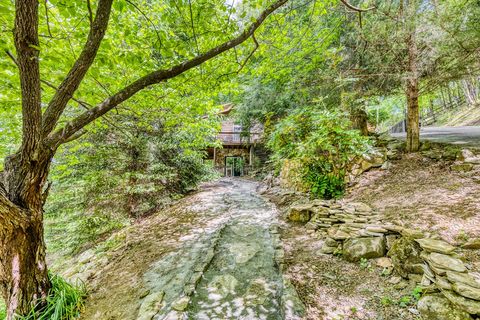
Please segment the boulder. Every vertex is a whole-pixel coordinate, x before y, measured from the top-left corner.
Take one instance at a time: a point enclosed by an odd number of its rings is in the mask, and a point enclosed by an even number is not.
[[[363,258],[368,259],[383,257],[386,251],[385,241],[384,237],[372,237],[368,238],[352,238],[345,241],[343,245],[343,249],[344,257],[349,261],[358,261]]]
[[[480,157],[474,154],[471,150],[465,149],[460,152],[462,153],[461,158],[462,158],[464,162],[472,164],[480,164]]]
[[[459,172],[465,172],[472,171],[474,166],[472,165],[474,164],[470,163],[460,162],[461,163],[456,163],[452,165],[450,167],[452,171]]]
[[[480,300],[480,289],[478,288],[472,287],[463,283],[459,282],[455,282],[457,283],[453,283],[452,288],[455,292],[464,297],[476,300]]]
[[[455,249],[455,247],[444,241],[426,238],[427,239],[418,239],[416,240],[424,250],[431,252],[435,252],[445,254],[451,254]]]
[[[424,238],[424,235],[422,231],[420,230],[404,228],[399,232],[403,235],[402,236],[414,239],[417,239]]]
[[[328,246],[330,246],[337,247],[339,243],[335,240],[331,238],[327,237],[325,240],[325,244]]]
[[[395,235],[387,235],[386,238],[386,244],[387,250],[390,250],[392,247],[395,241],[397,241],[398,237]]]
[[[372,208],[366,204],[361,202],[353,202],[355,203],[350,203],[355,209],[356,212],[371,212],[372,210]]]
[[[461,309],[471,314],[480,314],[480,301],[478,301],[466,298],[455,293],[451,291],[445,290],[443,290],[442,293],[451,303],[457,306]]]
[[[447,271],[446,273],[448,280],[452,282],[453,283],[457,282],[461,283],[480,289],[480,281],[470,274],[468,273],[460,273],[451,271]]]
[[[329,246],[325,244],[321,247],[320,252],[326,254],[332,254],[336,252],[334,251],[336,251],[338,247],[334,246]]]
[[[388,161],[386,161],[386,162],[382,164],[381,169],[384,170],[388,170],[392,167],[392,163]]]
[[[434,295],[427,295],[422,297],[419,301],[417,307],[421,315],[423,320],[471,320],[472,318],[468,313],[464,311],[459,309],[453,305],[445,298],[438,294]]]
[[[392,260],[394,268],[402,277],[407,278],[409,274],[423,274],[423,260],[420,255],[421,255],[422,250],[420,246],[414,239],[407,237],[403,237],[395,241],[388,253],[388,255]]]
[[[469,239],[466,243],[462,245],[462,248],[467,249],[480,249],[480,238],[472,238],[474,239]]]
[[[137,317],[138,320],[151,320],[154,316],[158,314],[163,305],[162,304],[165,294],[162,290],[162,292],[156,292],[145,297],[140,307]]]
[[[462,261],[454,257],[443,254],[433,252],[429,255],[428,256],[428,263],[429,261],[431,267],[459,272],[461,273],[466,272],[467,269]]]
[[[376,260],[376,265],[382,268],[387,269],[393,268],[393,265],[391,259],[387,257],[381,257]]]
[[[291,207],[288,212],[287,219],[293,222],[298,222],[305,223],[309,221],[312,215],[313,211],[313,205],[311,204],[298,204]]]
[[[443,277],[439,276],[437,276],[435,280],[435,282],[438,288],[446,290],[452,290],[452,285],[448,280]]]
[[[344,231],[336,229],[337,228],[331,228],[327,230],[329,237],[330,237],[335,240],[343,240],[347,239],[351,237],[350,234]]]
[[[182,311],[186,310],[190,301],[190,298],[185,296],[184,296],[179,299],[173,302],[171,306],[172,308],[173,309],[177,311]]]

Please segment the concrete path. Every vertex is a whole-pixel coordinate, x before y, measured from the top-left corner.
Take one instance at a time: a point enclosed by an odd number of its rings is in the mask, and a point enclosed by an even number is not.
[[[458,127],[425,127],[421,129],[421,139],[430,140],[435,142],[448,143],[465,146],[472,147],[480,147],[480,126],[460,126]],[[391,135],[391,137],[404,139],[406,135],[405,133],[396,133]]]

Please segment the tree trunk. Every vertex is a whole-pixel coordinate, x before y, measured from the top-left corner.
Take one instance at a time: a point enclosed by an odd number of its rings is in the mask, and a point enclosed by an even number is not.
[[[50,287],[45,257],[45,246],[43,234],[43,226],[42,221],[37,219],[29,221],[31,219],[26,219],[18,224],[2,223],[0,234],[0,274],[1,278],[0,285],[7,308],[7,320],[14,319],[14,314],[23,315],[28,314],[32,309],[36,303],[44,301],[48,294]],[[9,210],[12,214],[19,208],[14,209],[2,203],[0,209],[0,211]],[[22,212],[23,215],[28,216],[28,212]]]
[[[18,154],[7,159],[5,163],[5,170],[0,173],[0,289],[6,303],[8,320],[14,319],[15,315],[26,315],[34,308],[41,308],[46,300],[50,287],[46,262],[43,223],[43,204],[45,196],[42,191],[47,174],[50,159],[46,160],[45,153],[37,158],[42,161],[28,163],[21,160],[21,156]]]
[[[420,142],[419,138],[420,134],[418,96],[419,98],[419,82],[417,66],[417,48],[415,40],[414,32],[412,32],[407,39],[408,53],[408,69],[409,75],[406,82],[407,112],[407,135],[406,148],[407,152],[415,152],[419,150]]]
[[[368,136],[369,133],[368,128],[368,117],[366,112],[363,106],[355,106],[351,112],[351,119],[354,130],[355,129],[359,130],[362,135],[367,136]]]
[[[141,152],[137,145],[129,145],[126,147],[129,158],[129,165],[127,166],[127,170],[129,174],[129,182],[128,186],[130,189],[127,199],[127,210],[131,218],[138,218],[140,215],[139,208],[141,203],[141,199],[139,194],[136,188],[139,182],[138,180],[138,176],[141,172],[142,164],[141,159]]]
[[[419,150],[420,142],[419,137],[420,133],[419,118],[419,113],[418,96],[419,92],[418,87],[418,78],[413,81],[408,81],[406,90],[407,100],[407,133],[406,150],[409,152],[415,152]]]

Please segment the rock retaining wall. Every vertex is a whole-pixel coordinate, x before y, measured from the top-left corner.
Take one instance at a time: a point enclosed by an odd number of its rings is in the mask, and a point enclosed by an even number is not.
[[[425,294],[419,302],[418,308],[425,319],[458,319],[472,319],[480,314],[480,273],[472,270],[470,265],[464,262],[458,254],[458,248],[438,238],[436,234],[405,228],[399,224],[387,223],[382,222],[381,215],[364,203],[347,203],[319,200],[315,200],[304,203],[291,205],[286,215],[288,220],[304,223],[306,228],[313,230],[325,240],[321,250],[324,254],[339,254],[349,261],[358,261],[362,259],[389,257],[395,271],[403,277],[418,281]],[[474,248],[480,245],[480,241],[471,241],[468,245]]]

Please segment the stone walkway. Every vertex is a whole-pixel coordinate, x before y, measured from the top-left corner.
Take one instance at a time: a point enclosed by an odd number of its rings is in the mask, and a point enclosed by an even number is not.
[[[303,306],[291,284],[284,278],[282,271],[284,254],[278,232],[278,212],[275,206],[256,193],[257,183],[240,179],[223,179],[205,186],[197,193],[180,201],[176,209],[162,213],[165,219],[154,222],[150,218],[148,226],[137,226],[125,252],[118,254],[102,271],[95,285],[95,291],[92,295],[83,319],[136,319],[140,320],[165,319],[300,319],[303,313]],[[123,302],[123,310],[108,304],[108,300]],[[109,296],[105,285],[115,291]],[[124,273],[124,281],[118,276],[118,272]],[[156,255],[155,249],[166,253]],[[152,260],[140,260],[142,256]],[[125,284],[126,278],[130,284]]]

